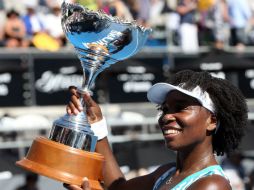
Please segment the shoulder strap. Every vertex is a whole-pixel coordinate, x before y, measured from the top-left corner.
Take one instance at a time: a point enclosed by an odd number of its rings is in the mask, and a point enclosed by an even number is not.
[[[171,167],[171,168],[161,175],[157,180],[154,185],[153,190],[157,190],[160,185],[166,178],[170,176],[175,172],[176,168],[177,167]]]
[[[222,169],[219,165],[215,165],[211,166],[208,166],[208,167],[193,174],[192,174],[184,179],[173,188],[172,190],[185,190],[187,188],[196,181],[201,178],[204,177],[212,175],[219,175],[226,178],[227,180],[227,178]]]

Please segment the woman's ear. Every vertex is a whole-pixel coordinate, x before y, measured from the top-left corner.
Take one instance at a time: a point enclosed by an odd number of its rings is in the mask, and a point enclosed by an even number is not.
[[[208,120],[207,130],[211,132],[212,131],[216,129],[218,123],[216,122],[218,122],[216,116],[213,114],[211,114]]]

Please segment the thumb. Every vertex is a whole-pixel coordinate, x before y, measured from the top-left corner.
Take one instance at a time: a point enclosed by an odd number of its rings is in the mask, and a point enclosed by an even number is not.
[[[88,178],[85,177],[83,180],[82,186],[83,190],[91,190],[89,180],[88,182]]]
[[[95,101],[91,98],[90,94],[86,93],[83,95],[83,97],[87,106],[88,107],[92,107],[97,105]]]

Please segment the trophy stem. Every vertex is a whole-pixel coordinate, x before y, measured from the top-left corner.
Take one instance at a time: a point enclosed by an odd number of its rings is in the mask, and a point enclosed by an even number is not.
[[[82,95],[86,93],[87,93],[92,96],[93,94],[93,93],[90,89],[94,81],[95,76],[94,73],[94,69],[92,68],[85,68],[86,63],[82,62],[81,62],[83,69],[83,78],[82,87],[77,89],[80,94],[81,94],[80,99],[81,105],[85,106],[83,100]]]
[[[83,94],[87,92],[91,95],[93,94],[91,90],[92,86],[93,85],[95,80],[99,73],[103,71],[103,70],[110,65],[105,64],[107,60],[109,55],[107,47],[103,45],[99,44],[94,44],[92,43],[88,45],[90,49],[88,50],[84,50],[77,47],[75,47],[76,52],[80,60],[83,71],[83,79],[82,88],[77,90],[82,94]]]
[[[81,104],[84,108],[84,111],[80,112],[76,115],[72,115],[66,114],[62,117],[61,117],[54,122],[49,137],[49,139],[74,148],[81,149],[86,151],[93,152],[95,151],[96,144],[97,142],[97,138],[92,131],[85,112],[86,112],[86,108],[82,95],[80,97]]]

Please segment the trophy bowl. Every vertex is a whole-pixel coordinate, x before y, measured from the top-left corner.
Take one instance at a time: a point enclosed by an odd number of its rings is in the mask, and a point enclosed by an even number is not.
[[[125,21],[118,18],[110,16],[100,11],[92,11],[80,5],[63,2],[61,7],[62,15],[62,27],[65,34],[70,43],[74,46],[75,51],[80,61],[83,72],[83,79],[81,87],[78,88],[81,103],[86,111],[86,109],[81,95],[85,93],[93,94],[91,89],[98,74],[113,64],[130,57],[137,53],[143,46],[151,30],[138,25],[135,21],[131,22]],[[92,131],[85,112],[81,112],[77,115],[65,115],[54,121],[48,138],[42,137],[37,137],[33,142],[25,158],[15,163],[21,167],[28,170],[68,184],[72,184],[81,185],[83,177],[88,177],[92,190],[101,190],[100,182],[103,181],[103,164],[105,160],[103,156],[95,152],[97,137]]]

